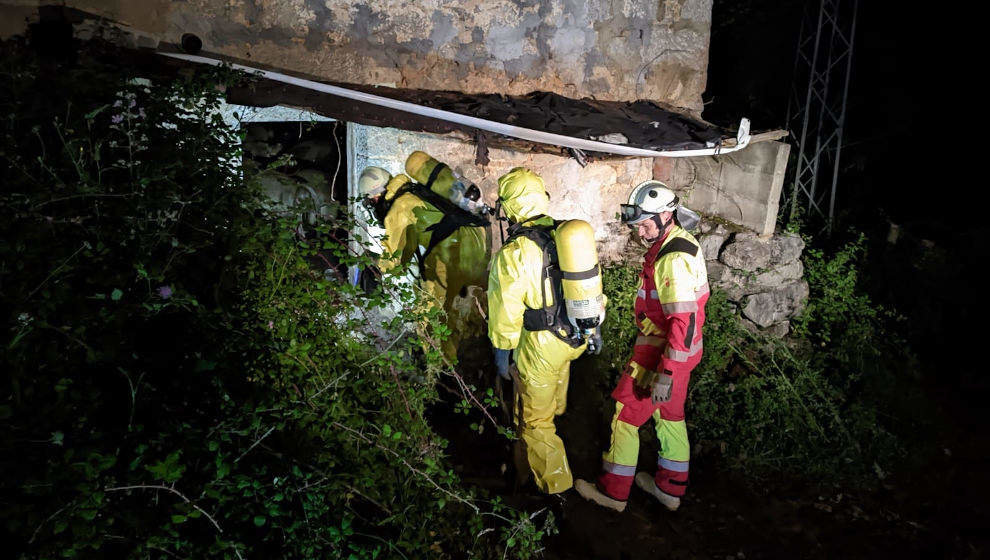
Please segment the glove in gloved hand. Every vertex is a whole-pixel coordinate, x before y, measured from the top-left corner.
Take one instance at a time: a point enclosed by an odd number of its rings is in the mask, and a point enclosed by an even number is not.
[[[644,399],[649,397],[654,405],[669,401],[671,397],[673,380],[671,371],[664,370],[662,373],[658,371],[652,371],[648,372],[636,380],[635,388],[637,397]]]
[[[593,334],[589,336],[587,345],[586,352],[593,355],[598,355],[601,351],[603,344],[603,340],[600,327],[596,327]]]
[[[655,405],[669,401],[672,394],[673,379],[670,371],[664,370],[663,373],[659,374],[658,379],[653,385],[651,394],[652,402]]]
[[[645,371],[640,377],[635,379],[634,386],[634,393],[638,399],[642,399],[651,398],[653,385],[658,381],[660,373],[656,371]]]
[[[509,373],[509,362],[511,350],[495,348],[495,353],[494,362],[499,376],[506,380],[510,380],[511,376]]]

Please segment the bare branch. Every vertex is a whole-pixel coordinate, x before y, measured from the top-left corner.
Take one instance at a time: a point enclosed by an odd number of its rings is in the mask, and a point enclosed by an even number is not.
[[[472,509],[476,514],[480,513],[480,508],[470,501],[442,487],[427,474],[418,469],[411,464],[404,458],[396,452],[367,437],[363,433],[338,422],[333,422],[333,425],[352,434],[360,440],[375,446],[398,459],[411,471],[416,474],[425,479],[437,489]]]
[[[25,299],[29,299],[39,290],[58,272],[76,256],[80,252],[86,247],[86,243],[84,243],[71,255],[57,267],[36,287],[31,291]]]
[[[258,445],[263,440],[275,430],[275,426],[273,426],[258,439],[245,451],[238,457],[234,461],[235,464],[246,455]]]
[[[51,199],[37,204],[31,208],[33,211],[48,204],[72,199],[85,198],[125,198],[134,196],[138,193],[111,194],[103,193],[86,193]]]
[[[172,493],[178,496],[185,502],[200,512],[212,523],[219,533],[223,533],[222,529],[213,517],[189,499],[183,494],[175,489],[164,485],[130,485],[132,486],[114,487],[103,488],[105,492],[122,491],[141,489],[150,490],[164,490]]]
[[[28,542],[28,544],[32,544],[35,540],[40,529],[47,523],[53,519],[59,514],[71,506],[76,502],[73,501],[59,509],[47,518],[37,527],[33,533],[31,538]]]
[[[343,483],[348,489],[367,500],[369,502],[376,506],[389,515],[393,515],[393,512],[387,507],[382,504],[378,501],[374,499],[362,492],[352,485],[347,483]]]

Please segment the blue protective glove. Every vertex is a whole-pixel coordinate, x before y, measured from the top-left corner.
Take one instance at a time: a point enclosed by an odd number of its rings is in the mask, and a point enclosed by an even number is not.
[[[499,376],[506,380],[510,380],[511,378],[509,371],[509,362],[511,350],[495,348],[495,354],[494,361]]]

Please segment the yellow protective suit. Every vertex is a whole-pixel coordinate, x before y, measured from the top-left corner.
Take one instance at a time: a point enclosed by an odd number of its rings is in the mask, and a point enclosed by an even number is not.
[[[467,330],[460,315],[452,311],[454,299],[465,287],[473,285],[483,287],[490,250],[490,245],[486,229],[482,227],[461,227],[434,248],[428,256],[420,272],[420,284],[429,306],[441,306],[447,317],[447,326],[452,332],[443,345],[443,353],[450,359],[455,359],[460,341],[460,335]],[[417,250],[424,251],[429,244],[432,233],[426,229],[442,220],[443,214],[432,205],[411,193],[405,193],[395,198],[400,188],[412,180],[404,174],[398,174],[387,184],[385,198],[393,203],[384,219],[386,237],[383,242],[383,252],[378,267],[385,272],[399,265],[414,261]]]
[[[511,349],[520,374],[522,407],[522,438],[526,445],[528,462],[538,487],[546,493],[560,493],[572,487],[572,478],[563,443],[555,432],[554,417],[565,412],[570,362],[584,353],[585,344],[575,349],[548,331],[529,332],[523,328],[523,315],[526,308],[536,309],[552,304],[552,299],[544,304],[540,284],[542,276],[543,251],[529,238],[517,237],[503,246],[495,256],[488,278],[489,337],[496,348]],[[527,219],[547,212],[548,200],[542,178],[525,168],[515,168],[498,180],[501,205],[510,220],[535,225],[553,224],[552,218]],[[554,292],[548,281],[545,292],[551,299]]]

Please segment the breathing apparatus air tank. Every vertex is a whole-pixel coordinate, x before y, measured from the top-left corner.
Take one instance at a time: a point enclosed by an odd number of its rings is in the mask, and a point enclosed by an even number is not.
[[[435,193],[448,199],[459,207],[474,214],[483,215],[492,211],[481,199],[481,191],[477,186],[453,172],[449,167],[422,151],[414,151],[407,159],[405,165],[406,173],[417,182],[428,187]],[[437,171],[438,165],[442,167]]]
[[[585,221],[576,219],[563,222],[556,230],[556,245],[565,307],[569,322],[584,337],[592,335],[601,322],[604,310],[604,299],[593,228]]]

